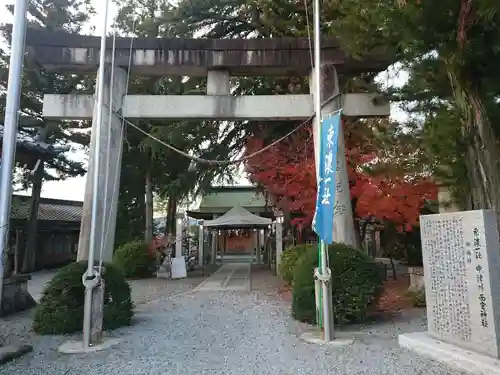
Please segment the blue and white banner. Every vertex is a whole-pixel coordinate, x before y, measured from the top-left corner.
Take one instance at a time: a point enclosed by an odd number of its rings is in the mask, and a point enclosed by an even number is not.
[[[317,192],[316,209],[313,222],[313,228],[322,241],[328,244],[333,243],[333,227],[335,203],[336,183],[337,159],[339,136],[341,120],[340,111],[329,118],[321,122],[320,135],[319,166],[319,179],[317,183]]]

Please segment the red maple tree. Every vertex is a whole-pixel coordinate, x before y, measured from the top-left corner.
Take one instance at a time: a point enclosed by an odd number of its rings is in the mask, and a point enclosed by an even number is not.
[[[427,177],[399,165],[406,155],[410,159],[415,152],[407,149],[403,153],[401,144],[388,147],[377,141],[370,122],[348,123],[345,137],[351,198],[355,204],[355,211],[358,219],[371,218],[381,221],[391,221],[401,229],[409,230],[418,223],[419,215],[426,201],[437,199],[437,186]],[[293,220],[293,224],[303,227],[311,224],[314,213],[316,200],[316,183],[312,127],[306,126],[278,144],[246,161],[246,170],[251,180],[264,188],[276,207],[286,212],[302,213],[301,217]],[[246,153],[250,154],[263,148],[265,136],[264,132],[260,137],[254,136],[247,138]]]

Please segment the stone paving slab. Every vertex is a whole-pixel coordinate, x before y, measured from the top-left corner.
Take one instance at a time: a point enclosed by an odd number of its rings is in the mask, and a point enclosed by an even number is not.
[[[399,348],[396,338],[400,333],[417,331],[423,329],[420,325],[421,320],[397,321],[373,325],[353,332],[354,342],[345,346],[319,345],[306,343],[298,338],[291,328],[290,307],[288,303],[267,297],[263,299],[269,289],[263,284],[272,285],[276,281],[262,272],[254,274],[256,290],[249,293],[229,291],[197,292],[162,298],[144,305],[144,311],[138,314],[134,325],[113,331],[113,337],[119,340],[118,345],[105,351],[83,355],[61,355],[55,349],[69,338],[61,336],[37,336],[32,339],[33,352],[0,368],[0,375],[156,375],[160,374],[177,375],[347,375],[464,375],[441,364]]]
[[[194,289],[195,292],[204,291],[250,291],[251,279],[251,265],[248,263],[229,263],[224,265],[216,272]]]

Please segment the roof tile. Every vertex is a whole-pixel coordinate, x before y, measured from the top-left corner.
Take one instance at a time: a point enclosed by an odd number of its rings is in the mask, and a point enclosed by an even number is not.
[[[38,220],[55,221],[77,222],[81,221],[83,204],[82,202],[68,201],[45,199],[42,198],[40,203],[38,215]],[[15,196],[12,202],[11,219],[24,220],[28,219],[30,206],[30,197]]]

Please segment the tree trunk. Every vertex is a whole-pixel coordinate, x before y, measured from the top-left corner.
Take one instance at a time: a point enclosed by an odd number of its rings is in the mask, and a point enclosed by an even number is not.
[[[394,261],[392,257],[390,259],[391,268],[393,273],[393,280],[397,280],[397,273]]]
[[[474,208],[492,209],[496,210],[498,216],[500,213],[500,171],[498,163],[499,157],[497,149],[496,138],[486,113],[482,102],[476,93],[470,93],[471,107],[475,114],[475,129],[471,145],[469,147],[467,160],[468,162],[468,171],[471,181],[473,204]]]
[[[27,238],[24,255],[23,263],[21,271],[23,273],[30,273],[34,271],[35,267],[37,247],[38,218],[38,214],[44,175],[44,162],[42,160],[37,168],[34,175],[31,200],[27,228]]]
[[[492,209],[496,211],[499,222],[500,220],[500,171],[497,139],[490,122],[479,92],[472,84],[473,80],[469,79],[450,63],[448,63],[448,76],[452,86],[456,103],[460,108],[463,116],[462,129],[465,137],[469,138],[469,145],[467,157],[467,167],[472,200],[471,209]]]
[[[362,230],[359,219],[356,219],[356,209],[357,199],[352,199],[351,201],[352,213],[352,217],[353,217],[356,245],[356,247],[361,250],[363,249],[363,243],[364,237],[362,234]]]
[[[145,242],[149,244],[152,240],[153,236],[153,187],[151,171],[148,169],[146,173],[145,180],[145,188],[146,192],[145,196],[146,216]],[[151,19],[155,20],[155,12],[157,8],[157,1],[151,1],[146,6],[149,11]],[[156,22],[151,22],[151,28],[148,33],[150,37],[156,38],[159,34],[159,26]],[[147,159],[149,164],[151,158],[151,151],[148,151]]]
[[[292,218],[291,216],[291,212],[288,210],[284,211],[283,212],[283,221],[282,228],[283,232],[285,235],[292,229],[291,222]]]
[[[167,236],[169,231],[169,221],[170,213],[172,209],[173,200],[169,198],[168,199],[167,203],[165,219],[164,236]]]
[[[362,226],[360,226],[360,237],[361,243],[364,243],[366,238],[368,225],[371,223],[369,222],[373,219],[370,217],[369,216],[364,222]]]
[[[167,214],[165,230],[165,234],[167,237],[170,236],[175,236],[176,224],[176,220],[177,202],[171,197],[169,197],[168,207],[167,210]]]
[[[145,197],[146,204],[145,205],[146,226],[145,229],[145,242],[148,244],[152,242],[153,236],[153,188],[151,172],[148,170],[145,177],[145,188],[146,192]]]

